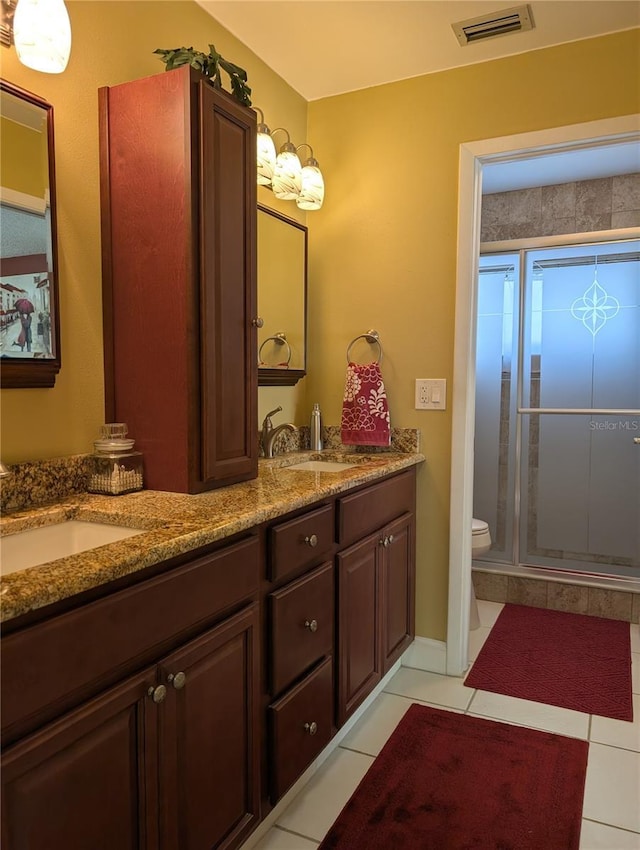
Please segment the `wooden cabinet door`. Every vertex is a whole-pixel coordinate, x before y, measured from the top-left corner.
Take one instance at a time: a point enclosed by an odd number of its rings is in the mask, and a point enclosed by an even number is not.
[[[167,697],[159,714],[159,769],[161,850],[219,850],[238,846],[259,820],[259,743],[258,736],[259,676],[258,641],[259,621],[257,604],[253,604],[165,658],[159,665],[159,680],[167,684]]]
[[[2,757],[2,847],[6,850],[152,850],[158,847],[155,731],[158,708],[146,693],[156,680],[154,670],[150,669],[113,688],[7,749]]]
[[[381,534],[383,544],[380,554],[380,590],[382,671],[383,675],[387,672],[412,641],[415,633],[415,563],[414,550],[415,522],[412,514],[408,514],[385,527]]]
[[[337,555],[338,571],[338,725],[341,726],[381,679],[378,603],[379,586],[378,577],[378,550],[380,546],[380,535],[375,534]]]
[[[201,181],[200,194],[200,352],[201,470],[203,485],[208,488],[213,483],[231,483],[257,477],[258,442],[257,437],[257,328],[251,323],[257,317],[256,258],[257,207],[256,202],[256,134],[255,115],[228,96],[214,90],[207,80],[201,79],[199,84],[201,129],[200,152]]]

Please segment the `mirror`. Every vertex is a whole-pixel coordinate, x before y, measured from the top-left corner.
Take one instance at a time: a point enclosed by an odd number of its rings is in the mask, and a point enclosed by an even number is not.
[[[53,387],[60,366],[58,292],[56,274],[56,238],[53,115],[53,107],[45,100],[0,79],[0,131],[2,142],[0,153],[0,379],[2,388]]]
[[[258,385],[293,386],[306,374],[306,307],[307,285],[307,227],[265,206],[259,204],[257,220],[258,314],[264,321],[258,333]]]

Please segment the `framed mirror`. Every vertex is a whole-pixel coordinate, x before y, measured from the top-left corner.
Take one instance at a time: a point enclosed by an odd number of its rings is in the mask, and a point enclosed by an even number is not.
[[[264,321],[258,332],[258,385],[293,386],[306,374],[306,310],[307,288],[307,227],[265,206],[259,204],[257,220],[258,314]]]
[[[53,108],[45,100],[6,81],[0,79],[0,132],[2,140],[0,151],[0,385],[4,388],[53,387],[60,368],[59,305],[56,269],[56,236]]]

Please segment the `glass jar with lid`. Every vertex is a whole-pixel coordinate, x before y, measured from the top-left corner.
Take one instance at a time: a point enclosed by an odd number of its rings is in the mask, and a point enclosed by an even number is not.
[[[111,495],[119,495],[141,490],[143,486],[143,458],[142,453],[133,449],[135,441],[127,437],[128,430],[126,423],[107,423],[101,427],[101,439],[94,441],[95,451],[92,457],[92,468],[89,480],[88,492]]]

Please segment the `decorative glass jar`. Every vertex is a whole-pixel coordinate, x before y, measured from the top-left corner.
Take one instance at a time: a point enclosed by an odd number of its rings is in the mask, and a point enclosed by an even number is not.
[[[102,438],[94,442],[95,452],[92,457],[92,469],[89,481],[88,492],[111,495],[120,495],[141,490],[143,486],[143,457],[141,452],[133,450],[135,440],[127,438],[128,429],[126,423],[108,423],[101,427]]]

